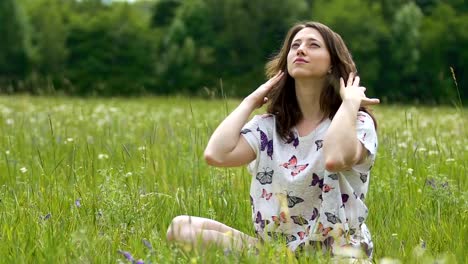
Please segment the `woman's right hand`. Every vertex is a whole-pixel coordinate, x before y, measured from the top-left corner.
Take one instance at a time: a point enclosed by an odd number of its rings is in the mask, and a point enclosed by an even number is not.
[[[244,101],[251,105],[254,109],[262,107],[268,100],[267,95],[274,86],[281,80],[284,75],[284,72],[280,71],[266,82],[257,88],[257,89],[244,99]]]

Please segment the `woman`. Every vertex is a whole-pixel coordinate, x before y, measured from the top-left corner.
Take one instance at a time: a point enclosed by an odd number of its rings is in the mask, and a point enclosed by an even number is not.
[[[340,36],[324,25],[316,22],[299,23],[291,28],[278,55],[267,64],[267,74],[270,79],[242,101],[240,105],[220,124],[211,137],[205,151],[205,160],[212,166],[228,167],[248,164],[248,168],[253,177],[251,187],[252,216],[257,238],[251,237],[214,220],[180,215],[174,219],[167,233],[168,239],[192,244],[200,241],[205,244],[214,244],[236,249],[243,249],[271,239],[283,239],[291,250],[317,250],[317,246],[334,255],[349,255],[353,257],[371,258],[373,247],[369,232],[364,222],[367,216],[367,208],[364,203],[369,181],[369,173],[374,161],[377,148],[376,124],[366,106],[380,103],[378,99],[366,98],[364,87],[359,86],[360,79],[356,74],[356,68],[349,52]],[[268,102],[267,114],[256,116],[247,123],[250,113]]]

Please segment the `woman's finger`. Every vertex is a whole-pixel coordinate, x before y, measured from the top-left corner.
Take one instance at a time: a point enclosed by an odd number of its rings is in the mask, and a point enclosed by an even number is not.
[[[344,80],[341,76],[340,78],[340,88],[344,88],[345,87]]]
[[[353,85],[354,86],[359,86],[360,78],[361,77],[357,76],[354,78]]]
[[[351,86],[353,82],[354,74],[353,72],[350,72],[349,77],[348,75],[347,86]]]
[[[380,100],[376,98],[366,98],[361,101],[361,105],[375,105],[380,103]]]

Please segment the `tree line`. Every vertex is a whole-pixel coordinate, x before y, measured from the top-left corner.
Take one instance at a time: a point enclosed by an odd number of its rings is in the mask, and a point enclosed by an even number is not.
[[[0,91],[4,93],[26,92],[33,94],[50,94],[114,96],[157,94],[184,94],[204,96],[244,96],[265,81],[264,65],[279,49],[288,29],[297,21],[312,20],[322,22],[340,34],[348,45],[369,95],[378,97],[387,102],[449,103],[467,101],[468,53],[468,6],[464,0],[201,0],[143,0],[131,3],[96,0],[1,0],[0,8]]]

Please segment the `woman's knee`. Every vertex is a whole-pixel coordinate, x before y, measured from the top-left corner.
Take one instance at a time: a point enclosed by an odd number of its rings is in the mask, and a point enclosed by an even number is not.
[[[189,222],[190,220],[190,216],[185,215],[181,215],[176,217],[171,221],[170,227],[169,225],[167,232],[166,237],[168,241],[172,241],[179,240],[182,235],[183,229]]]

